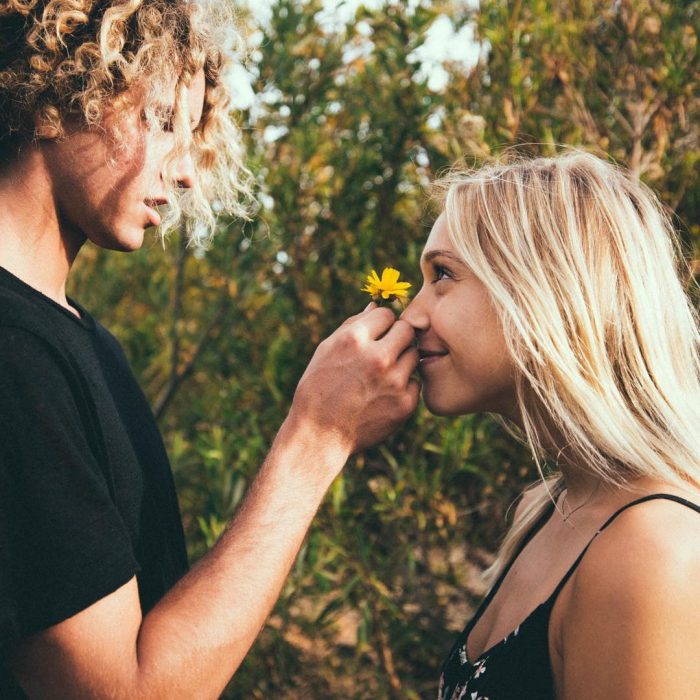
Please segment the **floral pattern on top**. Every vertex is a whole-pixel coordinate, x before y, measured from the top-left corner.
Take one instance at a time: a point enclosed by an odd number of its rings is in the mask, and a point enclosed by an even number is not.
[[[444,673],[441,675],[438,696],[438,700],[489,700],[488,696],[483,696],[477,691],[472,691],[470,687],[470,681],[478,678],[486,672],[488,657],[482,657],[475,664],[471,664],[467,661],[461,664],[469,667],[469,677],[465,683],[459,683],[452,689],[448,688],[446,682]],[[461,662],[462,658],[466,659],[466,652],[463,644],[458,650]]]
[[[512,671],[510,658],[520,657],[521,644],[514,644],[522,635],[523,629],[527,631],[521,645],[530,648],[537,652],[542,650],[540,642],[542,638],[540,631],[544,630],[544,641],[546,647],[546,632],[549,613],[545,606],[540,606],[522,623],[498,642],[489,648],[471,664],[465,645],[472,625],[466,628],[444,665],[440,680],[437,700],[514,700],[532,696],[526,693],[522,696],[500,690],[504,683],[509,684],[507,677]],[[546,693],[534,695],[539,699],[551,697]],[[494,691],[494,687],[498,687],[499,691]]]

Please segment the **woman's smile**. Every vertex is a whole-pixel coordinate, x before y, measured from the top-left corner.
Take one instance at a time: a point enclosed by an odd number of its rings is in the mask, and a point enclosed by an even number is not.
[[[444,350],[431,350],[426,348],[422,348],[418,348],[420,358],[419,363],[419,369],[422,369],[439,361],[448,355],[448,351]]]

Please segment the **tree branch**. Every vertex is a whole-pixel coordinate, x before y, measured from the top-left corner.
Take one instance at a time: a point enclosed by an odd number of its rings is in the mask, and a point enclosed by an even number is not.
[[[225,291],[216,312],[203,332],[192,356],[182,369],[173,371],[170,376],[167,384],[156,403],[154,409],[155,416],[158,421],[162,418],[178,390],[186,379],[191,375],[199,359],[208,346],[216,329],[223,321],[230,306],[230,300],[227,289]]]

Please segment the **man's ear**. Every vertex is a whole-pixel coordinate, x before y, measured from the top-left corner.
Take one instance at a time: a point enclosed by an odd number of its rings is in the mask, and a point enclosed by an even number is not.
[[[55,108],[38,113],[34,117],[35,136],[37,140],[55,140],[62,134],[62,130],[60,126],[60,121],[57,110]]]

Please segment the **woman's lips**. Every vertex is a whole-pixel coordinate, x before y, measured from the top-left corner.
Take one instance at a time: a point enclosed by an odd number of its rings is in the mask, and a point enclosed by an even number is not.
[[[419,362],[419,367],[423,368],[429,365],[433,365],[434,364],[443,358],[447,356],[448,352],[446,351],[436,351],[420,350],[419,348],[419,353],[420,357]]]

